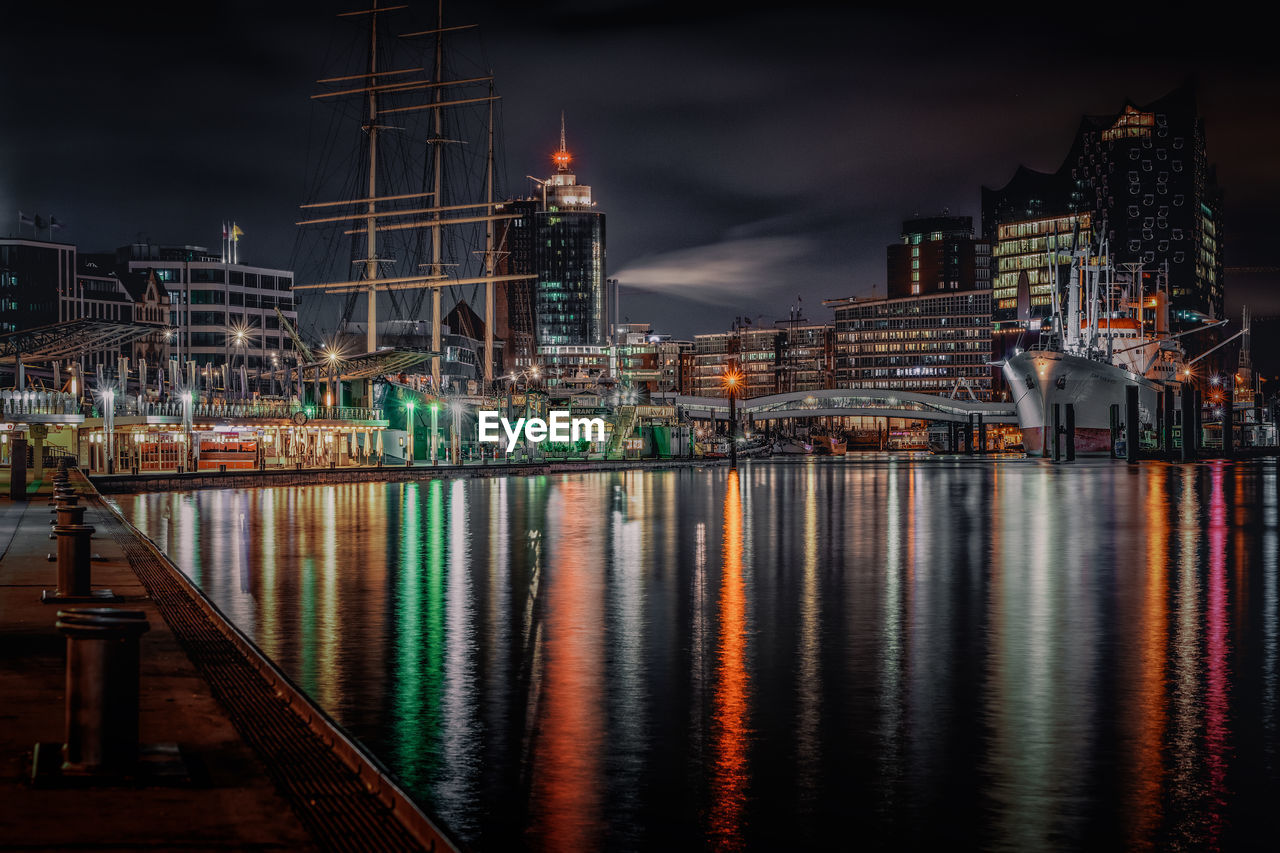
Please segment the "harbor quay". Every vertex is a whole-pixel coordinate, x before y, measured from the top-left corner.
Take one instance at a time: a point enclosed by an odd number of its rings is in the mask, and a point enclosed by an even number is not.
[[[0,497],[0,694],[4,697],[0,744],[0,845],[8,849],[128,849],[453,850],[455,845],[390,779],[380,763],[352,741],[247,640],[172,564],[104,502],[82,474],[63,468],[63,477],[50,476],[29,484],[24,495]],[[72,527],[81,528],[84,574],[68,582],[62,536]],[[55,501],[58,521],[68,505],[83,524],[50,526]],[[63,588],[65,583],[84,583],[89,589]]]

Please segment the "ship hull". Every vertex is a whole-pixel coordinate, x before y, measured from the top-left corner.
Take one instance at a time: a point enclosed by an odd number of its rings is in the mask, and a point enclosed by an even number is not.
[[[1026,451],[1031,456],[1044,455],[1045,447],[1052,448],[1053,406],[1060,405],[1065,428],[1065,404],[1073,404],[1075,424],[1075,450],[1078,455],[1110,455],[1112,447],[1112,411],[1117,412],[1117,423],[1123,423],[1125,416],[1127,386],[1136,384],[1139,390],[1139,422],[1141,430],[1152,430],[1159,402],[1159,385],[1120,367],[1058,352],[1046,351],[1028,351],[1013,356],[1004,363],[1003,372],[1012,393]]]

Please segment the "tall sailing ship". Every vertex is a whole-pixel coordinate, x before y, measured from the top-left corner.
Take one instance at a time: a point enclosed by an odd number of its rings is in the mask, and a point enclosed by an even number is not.
[[[495,285],[529,276],[496,274],[499,254],[494,225],[515,215],[495,211],[495,91],[492,73],[455,74],[446,60],[446,40],[475,24],[446,25],[443,0],[438,1],[431,27],[413,26],[409,5],[372,0],[368,7],[339,15],[359,24],[352,56],[343,72],[317,80],[323,90],[311,96],[318,103],[333,106],[330,127],[322,133],[333,145],[318,158],[320,179],[297,224],[311,231],[313,256],[299,260],[312,266],[321,282],[297,284],[294,289],[339,296],[340,311],[334,311],[335,300],[316,300],[327,308],[326,316],[315,319],[345,380],[369,379],[368,397],[375,406],[375,382],[409,373],[429,375],[411,389],[439,396],[448,387],[448,363],[462,356],[445,342],[442,295],[467,288],[483,288],[483,341],[472,368],[481,388],[491,388],[495,374]],[[429,321],[420,319],[427,293],[432,297]],[[362,323],[357,308],[362,296],[365,308]],[[342,140],[358,140],[342,151]]]

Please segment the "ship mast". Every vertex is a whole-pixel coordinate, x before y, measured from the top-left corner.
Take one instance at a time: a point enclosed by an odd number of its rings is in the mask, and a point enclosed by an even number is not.
[[[423,80],[423,68],[382,69],[378,64],[377,14],[407,7],[385,5],[373,0],[372,8],[340,16],[371,15],[368,73],[319,80],[323,84],[342,84],[357,80],[357,86],[313,95],[313,100],[357,94],[367,96],[369,160],[366,197],[352,200],[306,204],[303,209],[361,205],[351,212],[298,221],[298,225],[351,222],[355,225],[341,233],[365,236],[364,276],[354,281],[295,285],[294,290],[318,290],[332,294],[366,291],[368,302],[367,344],[371,353],[377,351],[377,291],[432,290],[431,374],[434,389],[440,387],[442,343],[441,289],[480,282],[486,285],[485,304],[484,379],[491,383],[493,374],[494,284],[500,282],[528,279],[533,275],[495,275],[494,221],[518,217],[515,213],[494,214],[494,103],[497,99],[492,76],[445,80],[443,33],[474,28],[474,24],[444,26],[443,0],[438,0],[435,28],[399,34],[406,39],[429,35],[435,38],[431,76]],[[470,204],[442,204],[444,188],[443,144],[458,141],[444,138],[443,109],[481,103],[489,104],[485,202]],[[420,111],[431,110],[427,142],[431,147],[431,191],[379,196],[377,145],[381,118]],[[431,229],[431,254],[424,273],[408,276],[383,276],[380,265],[391,260],[378,257],[377,234],[420,228]],[[444,269],[442,228],[482,222],[487,226],[483,277],[450,279]],[[443,88],[488,83],[487,96],[446,98]],[[388,106],[385,99],[421,91],[431,93],[426,103]],[[414,208],[379,205],[430,196],[431,206]],[[412,221],[385,222],[385,218],[426,216]],[[478,213],[453,214],[480,209]]]
[[[443,116],[440,107],[442,89],[433,89],[432,136],[428,141],[432,146],[433,172],[433,192],[436,205],[442,203],[443,169]],[[435,288],[432,292],[432,349],[433,355],[431,360],[432,388],[438,393],[440,387],[441,315],[441,289]],[[437,30],[434,43],[434,62],[432,79],[438,83],[443,78],[443,0],[437,0]],[[442,248],[443,236],[437,224],[431,231],[432,257],[430,271],[432,277],[438,279],[443,277],[442,265]],[[431,217],[436,224],[440,221],[440,215],[438,211]],[[485,213],[493,213],[490,207]]]
[[[494,220],[490,218],[486,223],[486,237],[484,263],[484,274],[486,278],[484,316],[485,328],[484,351],[484,379],[486,389],[492,386],[494,370],[494,345],[495,296],[494,292],[495,252]],[[487,210],[492,211],[494,202],[494,115],[493,100],[490,100],[488,114],[486,193]],[[489,93],[493,97],[493,84],[490,80]]]
[[[378,278],[376,198],[377,192],[378,79],[377,74],[377,26],[378,0],[373,0],[370,18],[370,34],[368,110],[369,170],[367,187],[366,252],[365,279],[370,282],[367,298],[368,302],[367,347],[370,353],[377,351],[377,287],[373,284]],[[369,401],[372,402],[372,380],[369,389]]]

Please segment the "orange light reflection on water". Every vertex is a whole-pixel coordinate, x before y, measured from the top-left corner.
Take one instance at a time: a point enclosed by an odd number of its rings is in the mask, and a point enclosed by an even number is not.
[[[712,804],[710,818],[711,840],[717,850],[738,850],[744,846],[742,829],[748,774],[747,761],[749,678],[746,667],[746,608],[743,572],[743,518],[738,471],[734,469],[728,473],[723,516],[723,560],[720,615],[720,645],[713,705],[714,745],[711,779]]]
[[[1128,761],[1132,787],[1129,793],[1127,834],[1129,849],[1151,849],[1162,818],[1161,793],[1164,782],[1162,750],[1167,721],[1164,671],[1167,653],[1168,629],[1167,622],[1169,513],[1166,468],[1154,465],[1147,485],[1145,514],[1151,526],[1150,534],[1143,539],[1147,557],[1145,589],[1141,604],[1137,632],[1137,671],[1131,681],[1134,686],[1133,702],[1128,703],[1130,736],[1134,744]]]
[[[602,809],[605,713],[602,707],[604,661],[603,578],[599,559],[604,547],[598,527],[597,496],[578,479],[565,478],[559,485],[549,513],[555,521],[551,530],[554,573],[546,582],[546,614],[542,650],[544,663],[533,772],[533,799],[539,805],[529,837],[536,840],[541,849],[563,851],[598,849],[604,824]]]

